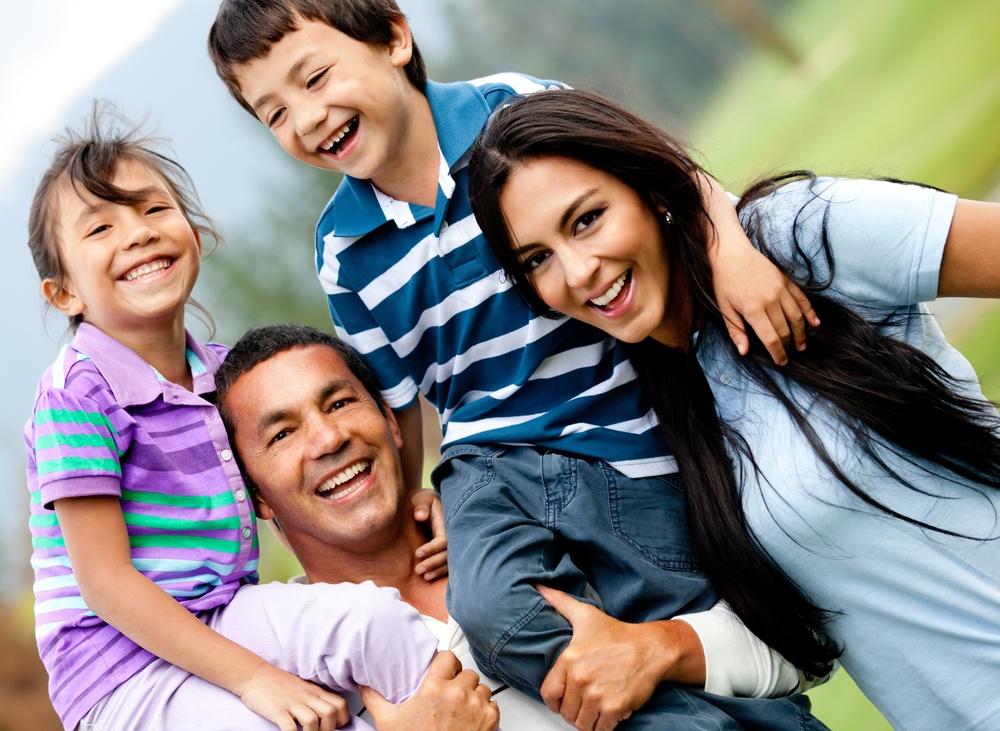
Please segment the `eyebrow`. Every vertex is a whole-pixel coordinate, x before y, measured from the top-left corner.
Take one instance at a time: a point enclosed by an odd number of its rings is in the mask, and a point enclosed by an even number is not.
[[[278,409],[273,411],[268,412],[261,416],[257,423],[256,430],[259,435],[261,435],[274,425],[291,417],[294,412],[290,409]],[[352,384],[346,379],[337,378],[327,383],[320,391],[318,401],[322,402],[327,400],[339,391],[348,389],[352,389]]]
[[[102,209],[110,205],[130,205],[127,203],[119,203],[102,198],[98,198],[97,204],[92,204],[86,201],[81,198],[85,205],[85,209],[78,218],[76,222],[76,226],[80,226],[83,222],[85,218],[98,212]],[[125,190],[124,194],[138,198],[137,203],[159,195],[169,195],[167,190],[156,185],[134,190]]]
[[[580,208],[583,203],[597,192],[596,187],[586,191],[570,202],[564,210],[559,220],[559,228],[560,230],[566,227],[574,213]],[[517,245],[514,253],[520,256],[524,251],[533,249],[537,244]]]

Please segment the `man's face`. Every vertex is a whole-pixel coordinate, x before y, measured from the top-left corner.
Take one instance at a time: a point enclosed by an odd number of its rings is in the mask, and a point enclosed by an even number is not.
[[[283,533],[301,559],[307,559],[311,551],[338,546],[363,552],[366,540],[397,525],[403,518],[404,489],[399,449],[403,441],[391,410],[384,413],[335,351],[321,344],[287,350],[253,368],[234,383],[224,402],[234,428],[234,442],[248,474],[257,487],[257,512],[264,519],[277,518]]]

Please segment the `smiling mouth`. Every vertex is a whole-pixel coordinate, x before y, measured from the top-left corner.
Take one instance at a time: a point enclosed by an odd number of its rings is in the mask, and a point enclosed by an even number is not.
[[[356,131],[358,126],[358,117],[356,116],[349,120],[345,125],[332,135],[319,146],[319,151],[332,155],[336,155],[347,140],[349,140]]]
[[[326,481],[316,490],[316,494],[324,499],[335,500],[346,497],[361,487],[370,473],[370,460],[361,460],[343,470]]]
[[[599,309],[605,310],[614,309],[614,304],[622,291],[631,280],[632,271],[630,268],[620,276],[609,288],[604,294],[596,298],[589,300],[589,304]]]
[[[150,277],[170,267],[173,263],[173,259],[167,258],[163,258],[142,264],[130,270],[120,277],[121,281],[132,282]]]

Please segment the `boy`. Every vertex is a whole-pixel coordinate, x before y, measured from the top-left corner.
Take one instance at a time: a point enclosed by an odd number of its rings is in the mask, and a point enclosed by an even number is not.
[[[550,665],[572,638],[572,628],[533,588],[540,582],[580,596],[589,579],[602,594],[606,610],[622,620],[642,622],[691,612],[706,650],[718,645],[719,627],[699,613],[713,605],[714,595],[697,569],[688,537],[660,532],[685,506],[671,457],[640,397],[632,370],[617,343],[576,322],[534,317],[503,278],[471,214],[466,192],[466,153],[492,110],[514,95],[552,85],[516,74],[503,74],[466,84],[430,83],[402,13],[391,0],[224,0],[210,34],[209,49],[218,73],[238,102],[267,126],[288,153],[310,165],[346,174],[341,187],[323,212],[317,228],[317,265],[338,334],[357,348],[378,375],[386,402],[396,411],[404,441],[404,470],[409,488],[420,487],[422,462],[418,390],[437,408],[443,425],[445,452],[434,476],[444,504],[451,548],[449,609],[466,631],[482,669],[535,696]],[[706,687],[724,692],[744,691],[721,656],[709,655]],[[781,283],[772,311],[789,314],[799,344],[804,330],[797,294]],[[747,267],[760,262],[739,231],[741,244],[726,244],[729,263],[745,280]],[[782,313],[769,337],[779,346],[789,330]],[[723,199],[727,230],[739,226],[731,206]]]

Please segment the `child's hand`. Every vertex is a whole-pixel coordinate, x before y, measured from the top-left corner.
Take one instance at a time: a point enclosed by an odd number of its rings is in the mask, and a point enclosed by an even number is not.
[[[433,490],[423,489],[414,493],[412,499],[414,506],[414,517],[419,522],[429,522],[433,538],[427,543],[418,548],[415,554],[418,563],[415,568],[416,573],[429,581],[448,574],[447,559],[447,543],[445,533],[443,512],[440,500]]]
[[[250,677],[239,694],[240,699],[251,710],[275,724],[282,731],[297,731],[300,727],[304,731],[325,731],[345,725],[350,718],[349,710],[346,702],[342,697],[267,663],[262,663],[259,670]]]
[[[786,347],[792,344],[800,351],[806,348],[806,325],[819,326],[819,319],[804,293],[769,260],[749,244],[726,244],[720,241],[712,258],[715,295],[731,338],[743,356],[749,351],[749,340],[744,327],[744,320],[750,326],[766,348],[776,364],[783,365],[787,363]]]

